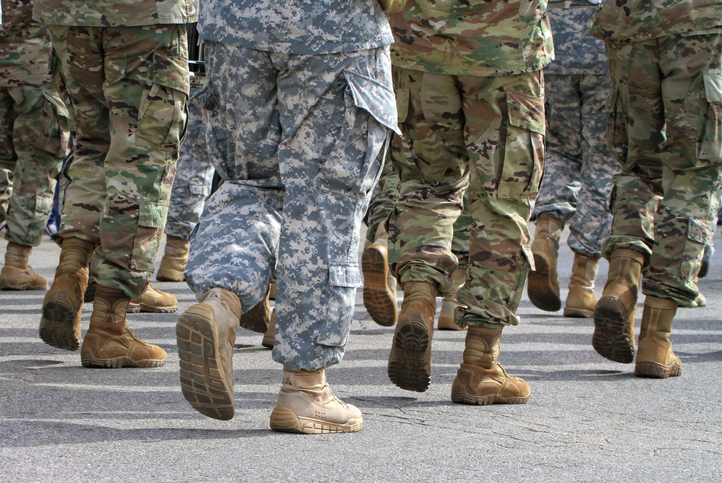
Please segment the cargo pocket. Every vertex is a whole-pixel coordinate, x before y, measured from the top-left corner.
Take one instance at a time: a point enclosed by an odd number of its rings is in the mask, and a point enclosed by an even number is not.
[[[706,98],[709,104],[701,142],[699,146],[698,155],[698,160],[707,165],[717,165],[722,163],[722,75],[710,74],[703,74]]]
[[[38,132],[43,134],[37,137],[36,149],[42,150],[51,154],[58,159],[62,159],[68,154],[70,147],[69,113],[67,108],[56,92],[49,92],[43,89],[43,95],[46,100],[46,105],[48,112],[42,114],[39,123],[43,125],[38,127]]]
[[[165,226],[168,207],[167,204],[145,201],[141,201],[138,210],[138,218],[136,235],[133,240],[133,247],[130,264],[131,270],[142,272],[152,272],[154,269],[154,260],[159,244],[163,229]]]
[[[544,101],[540,98],[513,91],[507,91],[506,96],[508,123],[506,127],[507,131],[503,159],[503,165],[498,188],[498,199],[535,199],[539,191],[539,187],[543,173],[545,148],[544,144],[545,128]]]
[[[186,105],[187,95],[179,90],[155,82],[148,88],[144,89],[139,107],[138,122],[135,137],[135,143],[137,147],[154,148],[168,152],[178,152],[181,141],[185,135],[185,130],[187,118],[187,109]]]
[[[680,272],[680,277],[684,280],[692,280],[697,274],[701,265],[701,255],[704,250],[705,245],[711,241],[714,233],[714,225],[705,219],[695,218],[689,218],[687,224],[687,235],[685,243],[684,251],[680,256],[681,261]]]
[[[627,117],[621,104],[620,96],[618,88],[614,88],[610,93],[606,102],[606,109],[608,114],[606,130],[607,144],[609,151],[622,166],[625,171],[631,170],[632,166],[627,166],[628,149],[629,145],[627,129]]]
[[[329,288],[326,295],[329,299],[327,317],[314,339],[316,343],[325,346],[342,347],[346,345],[353,316],[355,305],[356,288],[363,286],[358,266],[351,266],[338,264],[329,266]]]
[[[203,118],[203,122],[205,126],[206,146],[209,158],[216,169],[224,179],[230,179],[234,169],[229,169],[228,165],[228,154],[227,150],[228,136],[228,131],[222,121],[220,114],[221,107],[219,99],[213,90],[213,84],[209,81],[206,86],[193,96],[193,101],[196,107],[200,108]]]

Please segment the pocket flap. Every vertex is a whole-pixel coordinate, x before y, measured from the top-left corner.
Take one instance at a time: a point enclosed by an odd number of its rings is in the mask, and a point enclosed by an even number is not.
[[[330,285],[339,287],[358,288],[362,287],[363,285],[361,274],[358,266],[344,265],[331,265],[329,268]]]
[[[510,124],[519,128],[545,135],[546,125],[545,121],[544,100],[541,98],[531,96],[510,90],[506,92],[507,110]]]
[[[344,70],[344,76],[353,96],[355,105],[359,108],[363,109],[370,113],[378,122],[399,135],[401,135],[398,125],[398,116],[395,96],[392,89],[373,79],[348,70]]]
[[[165,228],[166,220],[168,206],[164,204],[144,201],[141,201],[139,208],[139,216],[138,225],[145,227],[158,228]]]

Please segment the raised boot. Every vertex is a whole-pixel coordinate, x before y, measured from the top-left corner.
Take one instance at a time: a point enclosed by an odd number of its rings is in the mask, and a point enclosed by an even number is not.
[[[0,290],[43,290],[47,289],[47,279],[34,272],[28,263],[32,248],[30,247],[9,242],[7,246],[5,257],[5,264],[0,273]]]
[[[267,330],[264,335],[262,339],[262,346],[269,349],[273,349],[275,342],[275,337],[276,315],[276,310],[274,306]]]
[[[176,297],[172,294],[160,291],[148,283],[145,290],[142,295],[131,299],[126,310],[130,313],[173,313],[177,311],[178,303]]]
[[[465,349],[463,355],[463,362],[452,385],[451,400],[456,403],[483,405],[496,404],[522,404],[527,402],[530,394],[530,387],[522,378],[509,376],[498,361],[499,345],[502,329],[491,329],[483,327],[469,326],[467,332]]]
[[[271,321],[271,310],[269,301],[270,295],[270,285],[264,299],[253,307],[245,314],[241,317],[240,326],[251,331],[265,334],[267,331]]]
[[[542,310],[553,312],[561,309],[560,287],[557,271],[557,264],[559,244],[563,226],[560,220],[547,213],[542,213],[537,217],[535,237],[531,247],[534,259],[535,271],[529,271],[527,289],[529,298],[533,305]]]
[[[97,368],[111,368],[134,367],[145,368],[163,366],[166,361],[166,354],[164,350],[157,346],[146,343],[134,335],[132,331],[126,327],[126,311],[130,298],[121,290],[108,288],[98,285],[96,291],[89,329],[85,335],[81,349],[81,361],[83,366]]]
[[[326,381],[324,368],[313,371],[291,371],[284,368],[283,384],[278,396],[277,404],[270,417],[270,428],[275,431],[310,434],[343,433],[360,431],[363,426],[362,414],[357,407],[347,404],[335,397]]]
[[[594,293],[595,280],[598,272],[598,258],[591,257],[575,253],[571,277],[570,276],[569,290],[564,310],[564,316],[569,317],[584,317],[589,318],[593,317],[594,312],[597,302]]]
[[[437,288],[435,284],[424,282],[406,282],[404,288],[404,298],[389,357],[388,368],[389,379],[400,388],[412,391],[423,392],[429,387],[431,376],[431,345],[433,333],[434,317],[436,310],[436,298]]]
[[[205,293],[201,302],[190,307],[181,316],[176,327],[177,342],[180,361],[180,380],[182,392],[185,398],[195,410],[208,417],[227,421],[233,417],[235,405],[233,387],[233,349],[241,317],[241,304],[235,293],[229,290],[217,287]]]
[[[677,302],[670,299],[660,299],[655,297],[647,296],[644,305],[638,349],[636,357],[635,375],[643,377],[664,378],[677,376],[681,375],[681,361],[672,351],[672,345],[670,341],[672,322],[678,306]]]
[[[619,249],[612,252],[609,262],[609,273],[603,294],[594,311],[594,320],[595,328],[592,340],[592,344],[597,353],[610,360],[622,363],[633,363],[635,350],[634,333],[634,320],[642,268],[644,257],[640,252],[624,249]]]
[[[189,249],[190,241],[184,238],[168,235],[166,239],[166,246],[156,278],[158,281],[181,282],[185,280],[184,271],[188,261]]]
[[[81,328],[80,321],[84,296],[88,284],[89,274],[88,267],[94,248],[94,244],[76,237],[63,239],[59,263],[55,273],[55,278],[43,301],[41,321],[39,327],[39,336],[45,343],[58,348],[75,351],[80,348],[81,336]]]
[[[375,242],[364,249],[362,256],[362,269],[364,277],[363,298],[364,305],[369,315],[377,324],[387,327],[393,326],[398,316],[398,310],[396,294],[396,279],[390,271],[388,264],[388,236],[382,223],[378,228]]]
[[[457,301],[457,296],[459,288],[466,282],[466,270],[462,269],[456,269],[452,275],[452,291],[442,299],[442,304],[437,324],[437,328],[440,330],[464,330],[455,323],[455,311],[457,307],[464,306]]]

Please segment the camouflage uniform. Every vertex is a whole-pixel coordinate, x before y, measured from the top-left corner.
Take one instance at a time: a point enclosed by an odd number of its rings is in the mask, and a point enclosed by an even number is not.
[[[545,163],[545,174],[535,208],[535,215],[548,212],[561,221],[563,227],[571,218],[569,245],[574,252],[597,259],[601,256],[601,244],[609,236],[611,221],[609,202],[612,186],[612,177],[618,170],[618,165],[609,152],[605,141],[606,125],[605,101],[611,89],[604,43],[586,34],[596,11],[592,7],[550,10],[550,17],[555,43],[555,61],[545,68],[546,113],[547,117],[547,149]]]
[[[393,40],[385,17],[376,0],[298,2],[289,0],[277,2],[239,1],[231,5],[219,0],[203,1],[199,32],[204,39],[209,86],[197,98],[204,112],[210,157],[224,182],[209,199],[191,240],[190,258],[184,275],[198,297],[215,286],[236,292],[245,313],[263,299],[277,263],[277,276],[275,360],[290,370],[315,370],[341,361],[354,309],[356,289],[361,281],[357,258],[360,223],[368,205],[369,196],[378,178],[390,128],[396,128],[396,113],[391,82],[388,46]]]
[[[2,0],[3,22],[0,32],[0,226],[7,218],[8,228],[5,237],[8,241],[30,247],[38,246],[52,208],[55,180],[68,147],[69,134],[66,109],[51,81],[49,73],[50,69],[51,46],[44,26],[32,20],[32,0]]]
[[[90,269],[100,285],[123,291],[131,297],[141,296],[154,266],[154,259],[165,222],[180,142],[185,130],[189,77],[187,58],[186,24],[197,19],[197,2],[190,0],[123,2],[102,1],[90,3],[83,0],[40,0],[35,3],[34,17],[48,24],[55,52],[54,81],[67,92],[72,104],[71,115],[77,135],[76,148],[62,175],[65,184],[61,223],[58,235],[62,238],[76,237],[99,245],[93,256]]]
[[[608,141],[610,149],[622,166],[622,173],[614,177],[612,236],[605,242],[602,252],[606,258],[616,249],[629,249],[643,254],[648,265],[644,272],[643,291],[645,295],[663,299],[671,299],[684,307],[696,307],[699,293],[696,282],[705,244],[711,241],[714,228],[714,217],[718,210],[722,159],[722,0],[666,1],[632,0],[621,7],[606,1],[597,14],[591,33],[606,42],[614,88],[609,99]]]
[[[400,125],[404,136],[392,140],[392,158],[400,179],[398,201],[389,222],[390,259],[396,262],[397,277],[401,283],[413,281],[435,283],[442,293],[448,293],[457,261],[451,250],[453,226],[461,212],[463,196],[469,183],[469,168],[473,169],[469,189],[469,205],[474,224],[470,234],[470,258],[466,285],[459,291],[458,300],[469,307],[461,309],[461,324],[498,326],[517,323],[516,311],[531,260],[527,223],[536,197],[543,170],[545,128],[542,69],[552,58],[551,32],[545,14],[546,2],[511,1],[458,3],[452,2],[415,1],[390,19],[397,41],[392,52]]]

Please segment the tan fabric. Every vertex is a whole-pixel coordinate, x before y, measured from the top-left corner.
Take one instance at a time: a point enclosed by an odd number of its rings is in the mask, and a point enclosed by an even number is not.
[[[28,263],[32,248],[11,242],[9,242],[7,248],[5,256],[5,263],[0,274],[0,290],[43,290],[47,289],[47,279],[34,272]]]
[[[560,286],[557,271],[557,265],[559,242],[563,227],[561,221],[547,213],[539,214],[536,224],[536,231],[534,240],[531,246],[531,250],[534,258],[535,270],[529,272],[527,289],[529,298],[533,305],[540,309],[553,312],[561,309]]]
[[[678,305],[674,300],[646,296],[639,340],[639,347],[636,357],[635,375],[645,377],[664,378],[677,376],[681,375],[681,360],[673,353],[670,338],[672,324]]]
[[[167,235],[165,251],[156,277],[157,280],[162,281],[181,282],[185,280],[184,271],[188,261],[190,241],[184,238]]]
[[[160,291],[154,287],[149,283],[141,296],[132,298],[127,308],[128,313],[137,313],[141,312],[150,313],[172,313],[177,311],[178,305],[176,297],[172,294]]]
[[[598,270],[598,258],[590,257],[575,253],[571,277],[570,276],[569,290],[565,305],[564,314],[567,317],[592,317],[597,303],[594,293],[595,280]]]

